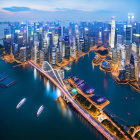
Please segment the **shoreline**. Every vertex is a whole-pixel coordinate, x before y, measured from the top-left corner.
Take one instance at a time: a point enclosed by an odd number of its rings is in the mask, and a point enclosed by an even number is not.
[[[132,88],[140,93],[140,88],[136,86],[136,85],[131,82],[133,81],[127,81],[129,80],[124,81],[120,81],[118,77],[113,75],[112,72],[114,70],[110,69],[111,70],[103,69],[101,66],[101,64],[103,60],[99,63],[97,64],[94,63],[92,59],[92,65],[97,66],[99,66],[99,69],[104,72],[111,73],[112,76],[115,77],[115,81],[119,84],[123,85],[127,84],[131,86],[129,87],[133,87]],[[95,53],[97,56],[99,55]],[[107,61],[108,61],[108,60],[104,59]],[[109,60],[110,63],[111,65],[111,63]]]

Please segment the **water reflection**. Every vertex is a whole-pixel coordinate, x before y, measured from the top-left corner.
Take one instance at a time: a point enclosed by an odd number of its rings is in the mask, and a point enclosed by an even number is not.
[[[107,91],[107,86],[108,86],[106,77],[104,75],[104,90]]]
[[[57,97],[60,97],[61,96],[61,92],[57,87],[56,91]]]
[[[68,106],[65,102],[60,96],[57,100],[57,106],[58,110],[62,113],[63,117],[65,117],[69,119],[71,122],[72,120],[72,112]]]
[[[50,82],[48,80],[46,83],[46,91],[49,92],[50,90]]]
[[[95,67],[94,65],[93,65],[92,64],[93,72]]]
[[[34,78],[36,81],[37,77],[37,71],[34,67]]]

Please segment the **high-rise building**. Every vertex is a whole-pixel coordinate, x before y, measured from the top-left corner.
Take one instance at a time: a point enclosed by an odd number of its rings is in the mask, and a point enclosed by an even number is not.
[[[5,51],[6,54],[10,54],[11,52],[11,38],[7,38],[3,40]]]
[[[129,25],[134,23],[134,13],[128,13],[128,23]]]
[[[103,44],[105,45],[103,46],[107,48],[109,44],[108,40],[109,42],[109,32],[106,28],[104,31],[103,43],[104,42]]]
[[[117,50],[115,47],[112,51],[112,64],[116,65],[118,63],[118,59]]]
[[[135,56],[137,52],[137,47],[136,43],[133,43],[132,46],[132,52]]]
[[[58,38],[59,38],[58,34],[55,34],[53,37],[53,45],[56,46],[57,46],[58,42]]]
[[[130,64],[131,51],[131,49],[130,45],[125,45],[126,51],[126,65]]]
[[[76,42],[74,37],[73,36],[72,45],[70,49],[70,56],[74,58],[75,56],[76,58]]]
[[[51,49],[51,64],[54,65],[56,64],[56,47],[53,45]]]
[[[130,80],[131,78],[131,65],[130,64],[125,66],[125,72],[126,70],[125,75],[126,80]]]
[[[135,69],[134,65],[131,65],[131,80],[134,80],[135,78]]]
[[[34,55],[35,63],[38,63],[39,61],[39,41],[34,41]]]
[[[125,70],[126,60],[126,50],[124,45],[122,45],[121,48],[121,69],[124,70]]]
[[[70,49],[69,40],[69,36],[65,36],[65,58],[68,59],[69,59],[70,55]]]
[[[57,53],[56,52],[57,56],[57,63],[61,63],[62,61],[62,55],[61,50],[59,44],[60,44],[59,41],[56,49]]]
[[[102,28],[99,29],[98,41],[98,45],[102,45]]]
[[[126,44],[131,44],[132,42],[132,25],[127,25],[126,28]]]
[[[135,77],[138,82],[139,80],[139,69],[138,64],[138,60],[135,56],[134,61],[135,73]]]
[[[82,49],[83,52],[88,52],[90,48],[89,40],[90,39],[86,37],[85,39],[84,37],[84,43]]]
[[[21,47],[20,50],[20,60],[21,62],[25,62],[26,60],[26,47]]]
[[[117,36],[117,46],[118,44],[123,45],[123,36],[119,34]]]
[[[45,52],[42,50],[41,49],[39,53],[40,57],[40,64],[44,64],[43,63],[45,60]]]
[[[139,45],[140,45],[140,34],[133,34],[133,38],[135,43]]]
[[[13,43],[12,47],[12,51],[15,59],[16,58],[17,59],[19,55],[19,51],[18,44],[14,43]]]
[[[116,18],[112,17],[111,28],[111,34],[110,39],[110,43],[112,50],[115,46],[115,19]]]

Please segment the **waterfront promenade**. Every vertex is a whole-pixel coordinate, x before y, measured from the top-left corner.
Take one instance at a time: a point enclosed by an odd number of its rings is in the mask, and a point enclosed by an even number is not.
[[[73,106],[87,121],[100,132],[103,136],[109,140],[116,140],[118,139],[114,136],[107,130],[97,121],[88,113],[74,100],[65,87],[64,87],[59,83],[51,77],[52,76],[48,74],[34,63],[35,62],[29,61],[28,62],[29,64],[36,69],[41,73],[48,79],[57,87],[59,88],[62,93],[69,101]]]

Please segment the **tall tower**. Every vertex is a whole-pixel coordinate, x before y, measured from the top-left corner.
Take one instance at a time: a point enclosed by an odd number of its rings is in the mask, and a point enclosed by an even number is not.
[[[115,17],[112,17],[111,28],[111,38],[110,43],[112,50],[115,46]]]
[[[39,41],[34,41],[34,53],[35,63],[38,63],[39,59],[38,61],[39,49]]]
[[[27,23],[26,30],[26,39],[27,39],[26,43],[28,44],[28,25]]]
[[[134,23],[134,13],[128,13],[128,25],[130,25]]]

